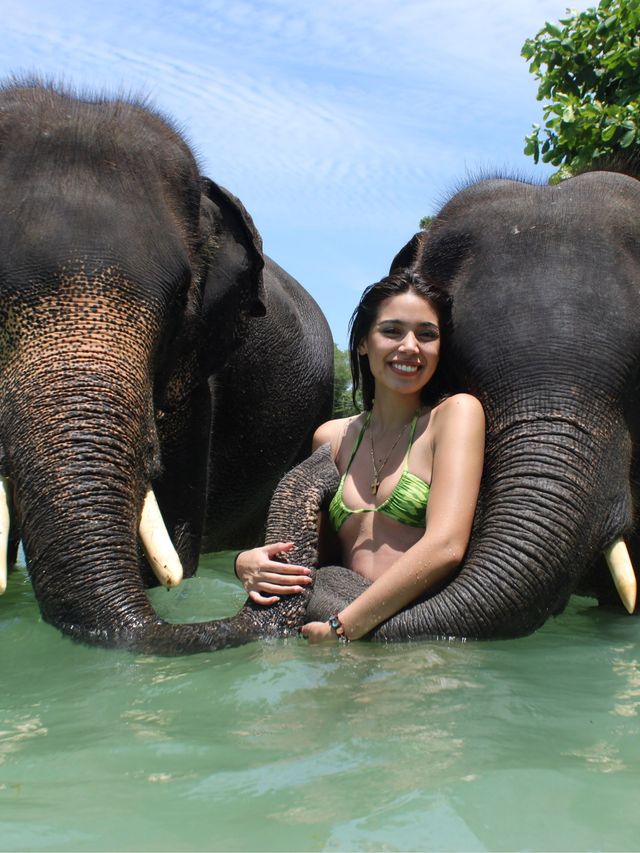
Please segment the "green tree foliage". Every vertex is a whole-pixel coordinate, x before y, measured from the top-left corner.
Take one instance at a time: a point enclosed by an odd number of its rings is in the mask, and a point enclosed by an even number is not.
[[[521,54],[529,63],[529,69],[540,82],[537,99],[549,101],[544,107],[544,129],[537,124],[525,139],[525,154],[560,168],[552,180],[556,182],[598,159],[640,145],[640,0],[601,0],[598,6],[579,13],[572,9],[556,24],[547,22],[535,37],[526,41]]]
[[[356,414],[358,410],[354,407],[352,397],[352,380],[351,376],[348,351],[344,350],[340,350],[338,346],[334,344],[334,386],[333,417],[338,418],[350,416]]]
[[[428,230],[435,216],[429,215],[425,215],[420,219],[419,226],[421,230]]]

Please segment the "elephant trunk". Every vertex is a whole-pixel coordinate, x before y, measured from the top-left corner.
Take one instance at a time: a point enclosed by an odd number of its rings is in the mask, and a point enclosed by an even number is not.
[[[4,473],[12,480],[12,494],[34,590],[44,619],[70,636],[94,644],[162,654],[190,653],[247,641],[246,626],[215,622],[172,626],[159,619],[148,601],[142,576],[138,530],[149,483],[158,466],[157,441],[153,419],[147,348],[142,334],[133,341],[118,340],[103,348],[88,333],[73,338],[58,331],[37,340],[33,353],[25,340],[15,360],[6,359],[2,366],[0,410]]]
[[[7,468],[14,485],[14,497],[30,573],[44,618],[56,624],[95,626],[102,624],[115,604],[120,624],[134,621],[145,608],[146,597],[138,579],[137,530],[149,465],[154,454],[148,388],[143,363],[133,358],[126,365],[123,358],[103,353],[100,360],[78,353],[72,358],[59,359],[44,349],[28,371],[5,370],[1,414],[2,432],[7,455]],[[140,418],[136,411],[145,411],[146,417]]]
[[[91,644],[165,655],[185,654],[238,645],[266,636],[284,636],[297,628],[307,603],[305,596],[284,597],[274,608],[262,608],[249,602],[231,619],[185,624],[168,624],[158,617],[149,603],[141,572],[138,533],[141,516],[149,514],[149,484],[158,466],[147,354],[123,341],[97,354],[95,344],[85,340],[76,342],[62,356],[59,349],[38,346],[37,358],[22,357],[19,366],[3,365],[0,408],[4,472],[10,475],[29,571],[43,618],[72,637]],[[298,550],[286,558],[311,562],[317,521],[316,508],[337,483],[331,482],[324,490],[304,468],[290,472],[278,489],[305,496],[301,505],[310,532],[300,540],[288,514],[272,513],[268,523],[270,538],[299,540]],[[152,506],[151,540],[165,537]]]
[[[319,513],[328,508],[328,504],[338,487],[340,477],[331,457],[331,447],[327,443],[305,460],[297,465],[282,478],[272,497],[266,528],[266,542],[294,542],[294,549],[280,556],[282,561],[305,566],[313,570],[318,566],[318,529]],[[301,593],[283,596],[274,606],[265,608],[249,600],[234,619],[248,621],[260,637],[280,637],[296,633],[305,620],[305,615],[312,593],[312,587],[308,587]]]
[[[620,446],[621,424],[612,417],[602,418],[599,439],[586,438],[584,428],[574,419],[551,415],[531,422],[524,418],[495,431],[488,444],[483,490],[469,550],[458,574],[443,590],[429,593],[376,628],[370,636],[374,639],[389,641],[422,638],[472,638],[479,639],[521,636],[535,631],[549,616],[562,610],[589,565],[629,526],[631,517],[628,472],[631,445],[627,438],[628,455],[613,462],[613,446]],[[307,615],[308,619],[325,619],[354,599],[368,584],[362,578],[343,569],[332,567],[320,570]],[[595,513],[596,504],[601,505],[601,490],[610,490],[608,518]]]

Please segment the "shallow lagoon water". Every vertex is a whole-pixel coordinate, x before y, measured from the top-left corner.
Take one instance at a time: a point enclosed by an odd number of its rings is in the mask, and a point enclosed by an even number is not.
[[[1,692],[0,697],[0,851],[200,850],[259,851],[640,850],[640,620],[598,610],[589,599],[573,598],[565,613],[529,638],[489,643],[422,643],[387,646],[359,643],[344,647],[311,647],[296,638],[183,658],[150,657],[88,648],[70,641],[42,622],[24,569],[10,576],[8,592],[0,601]],[[150,597],[169,621],[192,621],[231,614],[245,600],[232,574],[228,554],[206,556],[198,577],[169,592],[155,589]]]

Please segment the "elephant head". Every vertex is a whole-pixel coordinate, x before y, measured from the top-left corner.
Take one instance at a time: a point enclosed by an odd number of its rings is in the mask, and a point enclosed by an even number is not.
[[[43,618],[74,637],[97,643],[165,653],[190,652],[243,641],[248,637],[240,622],[169,626],[155,615],[144,592],[151,568],[168,587],[195,570],[205,516],[212,403],[209,382],[243,340],[247,325],[265,313],[262,246],[258,232],[239,201],[201,174],[191,152],[179,134],[152,111],[129,101],[75,98],[51,86],[27,83],[0,90],[0,528],[5,535],[7,506],[11,504],[13,552],[18,529]],[[160,505],[172,521],[168,536],[151,486],[156,483]]]
[[[371,636],[387,640],[426,637],[490,638],[520,636],[536,630],[551,615],[561,612],[572,592],[592,593],[609,602],[613,589],[602,554],[614,565],[626,539],[634,559],[638,559],[638,473],[640,333],[640,182],[622,174],[595,170],[554,186],[536,186],[512,180],[485,180],[461,191],[440,211],[428,231],[415,236],[393,261],[392,268],[413,267],[451,293],[453,306],[448,355],[461,384],[483,400],[488,426],[485,473],[470,546],[458,573],[444,589],[429,595],[378,627]],[[306,618],[325,619],[342,608],[364,588],[365,581],[344,569],[330,568],[319,571]],[[631,563],[624,560],[616,578],[628,610],[634,610],[636,579]]]

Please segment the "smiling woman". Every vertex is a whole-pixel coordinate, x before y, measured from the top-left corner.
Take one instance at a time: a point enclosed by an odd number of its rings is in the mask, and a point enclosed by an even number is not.
[[[446,582],[460,563],[467,548],[479,490],[484,454],[484,412],[478,400],[467,394],[445,395],[443,361],[450,304],[444,294],[413,272],[403,271],[367,288],[350,321],[350,351],[354,396],[361,386],[365,412],[357,416],[329,421],[317,429],[313,443],[314,450],[327,443],[342,479],[320,526],[321,565],[334,559],[371,582],[369,588],[326,622],[309,622],[301,631],[311,642],[359,639],[418,597]],[[254,602],[273,605],[280,596],[299,592],[312,581],[308,567],[281,564],[273,558],[292,544],[279,542],[241,553],[236,560],[237,573]]]

